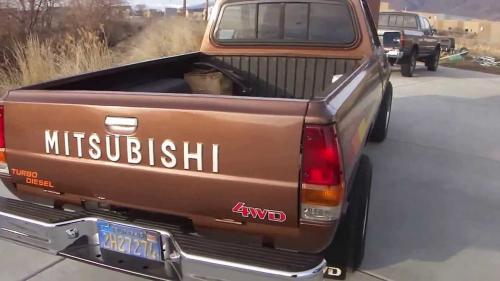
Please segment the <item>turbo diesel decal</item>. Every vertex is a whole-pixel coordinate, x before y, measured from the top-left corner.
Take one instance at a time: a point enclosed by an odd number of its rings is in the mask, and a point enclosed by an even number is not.
[[[24,183],[31,185],[32,185],[45,188],[54,188],[52,181],[45,179],[41,179],[39,176],[38,172],[34,171],[20,169],[12,168],[11,171],[12,175],[15,176],[20,177],[24,177]]]
[[[248,218],[250,217],[255,219],[266,220],[274,222],[278,222],[282,223],[282,222],[286,221],[286,215],[284,212],[275,210],[264,209],[251,207],[247,207],[245,202],[239,202],[232,208],[232,212],[239,214],[243,217]]]

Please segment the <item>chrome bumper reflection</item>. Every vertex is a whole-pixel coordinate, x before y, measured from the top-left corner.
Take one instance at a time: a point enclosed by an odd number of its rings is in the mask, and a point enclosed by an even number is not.
[[[168,231],[152,228],[147,229],[161,233],[164,257],[163,262],[151,261],[99,249],[99,240],[96,222],[101,217],[87,217],[56,223],[49,223],[5,212],[0,212],[0,237],[25,245],[33,247],[55,254],[109,268],[126,272],[145,277],[160,280],[250,280],[322,280],[325,261],[308,270],[300,272],[289,272],[245,264],[241,264],[223,260],[191,254],[183,251],[179,245]],[[146,228],[142,226],[124,223],[120,220],[118,223],[131,226]]]
[[[389,50],[385,50],[385,52],[388,58],[392,58],[399,59],[403,58],[404,54],[404,52],[403,52],[398,49],[391,49]]]

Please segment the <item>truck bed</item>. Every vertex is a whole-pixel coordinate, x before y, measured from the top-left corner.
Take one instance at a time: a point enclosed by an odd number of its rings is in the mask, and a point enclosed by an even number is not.
[[[110,69],[44,83],[23,88],[27,90],[75,90],[98,91],[144,92],[167,93],[192,93],[188,89],[178,86],[179,80],[183,79],[184,74],[190,71],[195,63],[204,62],[210,62],[224,67],[240,76],[247,85],[252,89],[251,93],[243,94],[234,91],[233,96],[245,96],[275,98],[308,99],[325,96],[324,90],[331,84],[334,75],[352,73],[359,65],[359,60],[338,58],[267,56],[245,56],[239,55],[211,56],[199,52],[185,55],[171,57],[118,67]]]

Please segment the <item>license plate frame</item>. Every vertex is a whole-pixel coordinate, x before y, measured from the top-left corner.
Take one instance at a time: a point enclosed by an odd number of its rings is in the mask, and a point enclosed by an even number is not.
[[[97,220],[97,227],[99,239],[99,248],[106,250],[116,252],[135,257],[161,262],[163,259],[161,234],[159,232],[133,226],[102,220]]]

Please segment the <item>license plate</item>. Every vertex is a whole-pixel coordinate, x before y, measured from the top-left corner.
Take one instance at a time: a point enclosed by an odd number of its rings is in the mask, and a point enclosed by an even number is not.
[[[390,50],[387,54],[390,56],[396,56],[396,57],[400,55],[400,51],[398,50]]]
[[[128,255],[158,261],[162,260],[161,250],[162,250],[160,233],[139,228],[98,220],[97,225],[100,244],[100,248],[122,253]]]

